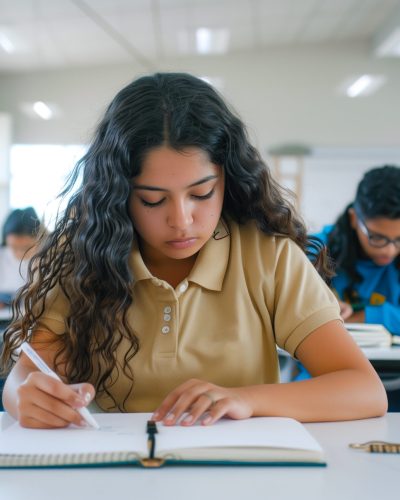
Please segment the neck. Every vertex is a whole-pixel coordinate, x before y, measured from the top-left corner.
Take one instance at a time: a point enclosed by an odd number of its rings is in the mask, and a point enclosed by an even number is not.
[[[178,260],[172,259],[162,262],[145,262],[145,263],[149,270],[154,276],[167,282],[174,288],[188,276],[194,265],[197,255],[197,254],[185,259]]]
[[[157,255],[140,245],[140,249],[143,260],[146,266],[153,276],[154,276],[169,283],[174,288],[189,275],[193,267],[197,257],[197,253],[185,259],[174,259],[161,255]]]

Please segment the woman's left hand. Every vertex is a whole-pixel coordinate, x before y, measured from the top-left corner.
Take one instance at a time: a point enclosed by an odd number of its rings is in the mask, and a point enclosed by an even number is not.
[[[201,424],[208,425],[212,424],[224,416],[234,419],[242,419],[251,417],[253,413],[253,409],[245,397],[246,388],[225,388],[202,380],[194,379],[190,379],[169,393],[162,403],[153,414],[153,420],[158,421],[162,421],[166,425],[173,425],[178,422],[182,425],[188,426],[193,424],[202,417]],[[183,415],[184,419],[180,420]]]

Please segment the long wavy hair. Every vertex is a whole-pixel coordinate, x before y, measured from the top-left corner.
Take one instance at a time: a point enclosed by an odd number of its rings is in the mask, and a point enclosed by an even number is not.
[[[349,209],[353,208],[359,217],[366,221],[378,218],[400,219],[400,167],[392,165],[384,165],[369,170],[363,177],[358,185],[354,202],[348,205],[336,221],[333,228],[328,237],[327,245],[331,256],[335,264],[336,273],[344,272],[349,277],[349,285],[345,295],[351,300],[354,295],[354,286],[363,279],[356,269],[356,263],[363,254],[356,231],[351,227]],[[400,256],[395,259],[396,266],[400,268]]]
[[[218,93],[207,83],[191,75],[178,73],[160,73],[139,78],[121,90],[112,101],[98,127],[88,151],[75,167],[72,177],[63,194],[68,195],[81,177],[80,187],[71,197],[65,211],[30,265],[28,281],[15,302],[15,320],[4,334],[3,367],[8,370],[15,359],[15,351],[34,331],[46,306],[46,297],[58,286],[70,302],[61,343],[55,363],[65,362],[63,368],[69,382],[93,380],[97,391],[103,391],[112,397],[108,390],[116,361],[115,352],[122,341],[127,338],[130,346],[121,365],[123,372],[134,382],[128,362],[139,350],[138,340],[126,317],[132,302],[132,286],[135,279],[128,263],[135,234],[128,208],[132,179],[140,173],[143,160],[151,149],[166,145],[179,151],[189,147],[197,147],[208,153],[210,160],[225,170],[225,187],[223,216],[240,224],[254,220],[262,231],[270,235],[283,235],[292,239],[305,251],[311,248],[310,256],[321,273],[329,272],[324,250],[316,240],[308,238],[304,226],[284,192],[274,180],[258,152],[249,142],[244,124],[229,108]]]

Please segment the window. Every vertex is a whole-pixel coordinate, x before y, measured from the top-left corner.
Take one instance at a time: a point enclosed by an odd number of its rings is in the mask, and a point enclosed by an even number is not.
[[[77,161],[86,153],[86,147],[81,145],[14,145],[11,150],[10,161],[10,209],[21,208],[32,206],[48,228],[53,229],[57,212],[64,209],[68,199],[61,200],[56,198],[62,190],[69,175]]]

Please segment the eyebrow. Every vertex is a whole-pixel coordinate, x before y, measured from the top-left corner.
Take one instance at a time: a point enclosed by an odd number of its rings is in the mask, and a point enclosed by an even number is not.
[[[147,190],[150,191],[158,191],[167,192],[170,190],[161,187],[148,185],[136,184],[138,185],[133,185],[133,189]],[[187,186],[187,188],[189,188],[203,184],[210,181],[211,180],[218,178],[218,175],[212,175],[205,177]]]
[[[372,234],[372,235],[384,238],[388,240],[395,241],[400,240],[400,235],[394,238],[393,239],[379,232],[374,231],[367,227],[367,226],[363,220],[361,220],[362,223],[367,232],[367,236]]]

